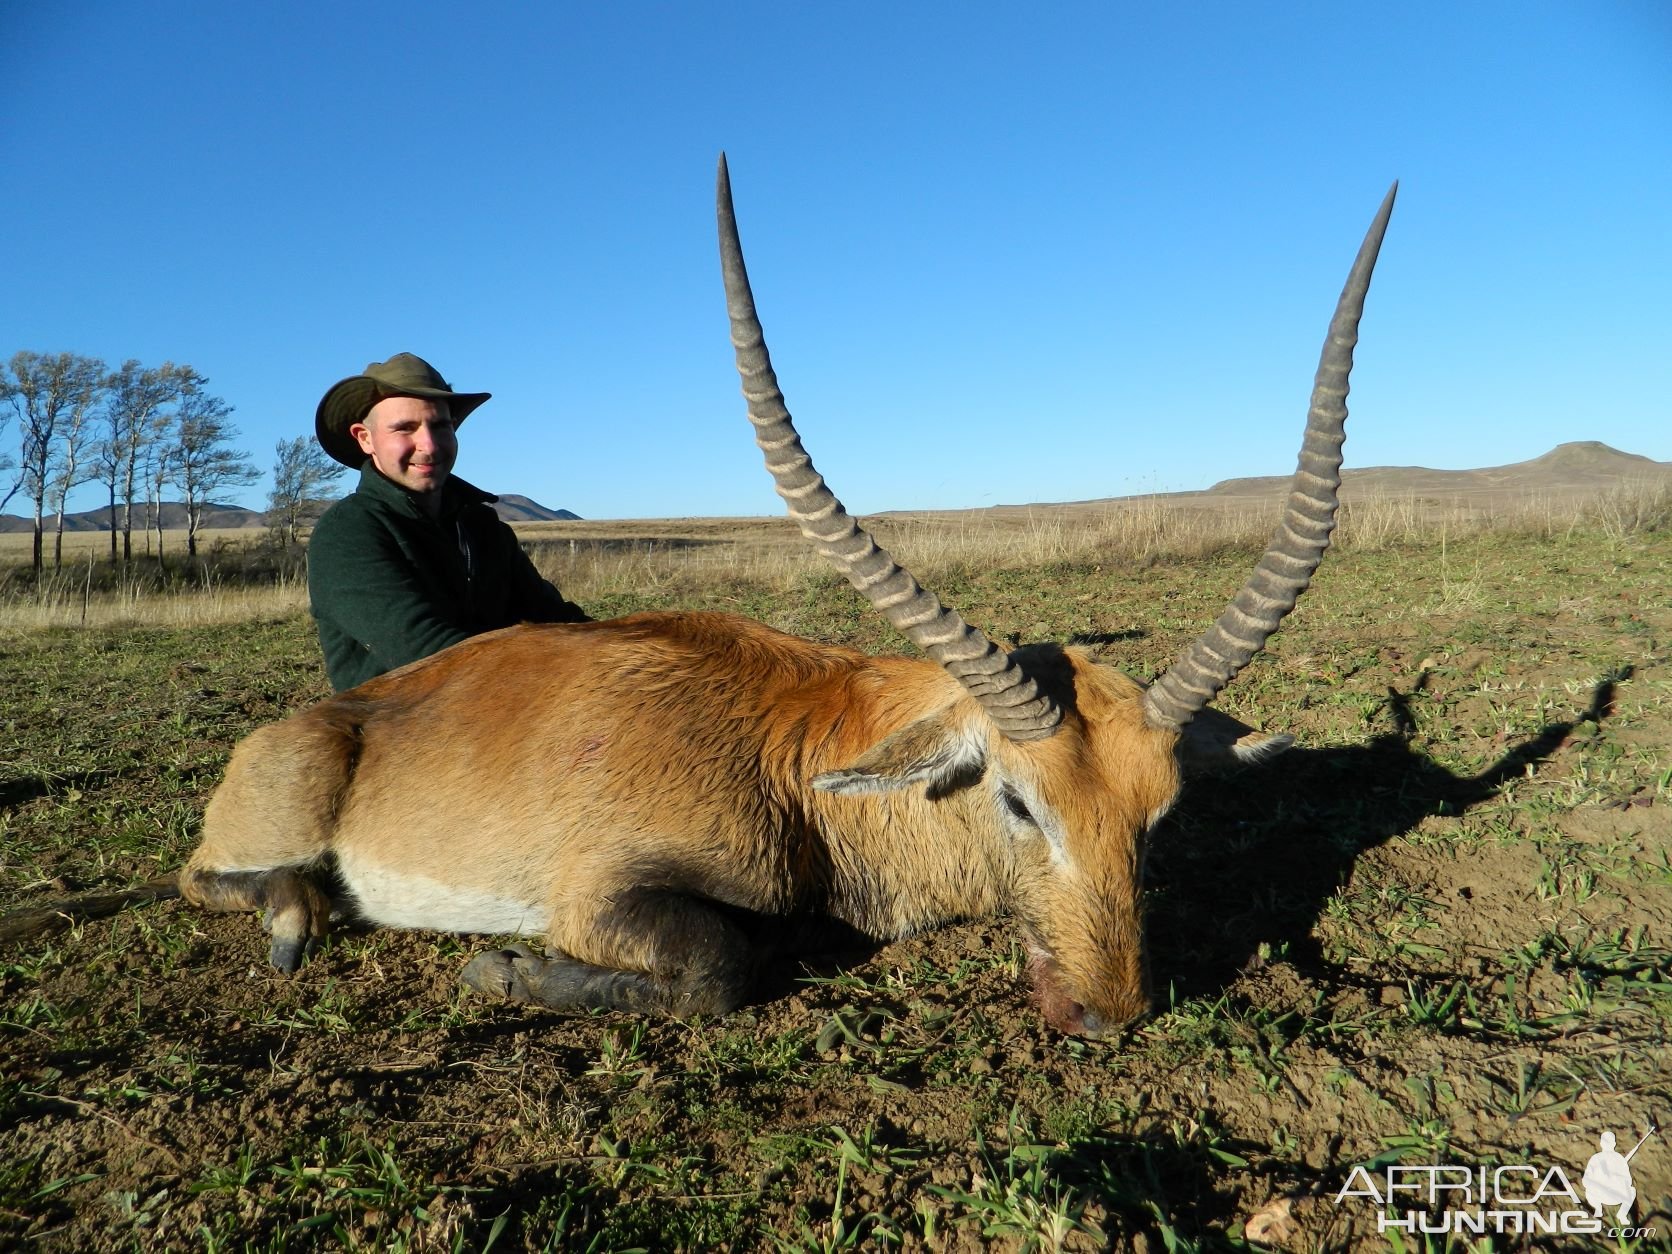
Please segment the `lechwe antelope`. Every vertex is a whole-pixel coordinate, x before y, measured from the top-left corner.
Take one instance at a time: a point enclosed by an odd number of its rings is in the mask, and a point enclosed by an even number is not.
[[[463,980],[479,991],[546,1006],[719,1013],[738,1006],[774,929],[759,920],[822,913],[878,939],[898,938],[958,919],[1012,912],[1026,937],[1038,1005],[1056,1029],[1096,1036],[1140,1014],[1148,1004],[1140,893],[1144,838],[1179,793],[1181,759],[1253,757],[1286,745],[1203,709],[1267,640],[1303,590],[1327,546],[1336,509],[1348,376],[1364,297],[1394,197],[1391,190],[1361,248],[1327,335],[1292,494],[1272,546],[1219,621],[1148,689],[1076,649],[1044,644],[1004,651],[935,600],[842,509],[804,453],[773,375],[744,266],[723,158],[718,183],[720,246],[731,329],[749,416],[780,494],[805,535],[928,659],[864,656],[718,613],[645,613],[584,625],[517,627],[468,641],[257,731],[239,744],[206,813],[204,839],[180,877],[183,896],[213,910],[267,910],[274,966],[293,971],[334,913],[386,926],[545,937],[544,956],[522,945],[478,955]]]

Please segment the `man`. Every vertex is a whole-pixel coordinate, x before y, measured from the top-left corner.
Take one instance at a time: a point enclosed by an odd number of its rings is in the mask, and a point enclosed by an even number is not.
[[[1605,1208],[1615,1209],[1616,1224],[1625,1225],[1628,1221],[1630,1210],[1637,1196],[1628,1162],[1656,1129],[1652,1125],[1650,1130],[1629,1153],[1622,1155],[1617,1151],[1615,1134],[1611,1131],[1602,1132],[1599,1139],[1599,1151],[1588,1160],[1582,1176],[1582,1186],[1587,1204],[1592,1206],[1595,1217],[1600,1219]]]
[[[309,592],[330,681],[338,692],[486,631],[522,622],[583,622],[589,618],[538,574],[511,530],[491,508],[496,498],[451,473],[458,449],[455,429],[491,394],[455,392],[431,365],[411,353],[400,353],[330,387],[316,409],[316,436],[332,458],[361,472],[358,488],[320,517],[309,543]]]

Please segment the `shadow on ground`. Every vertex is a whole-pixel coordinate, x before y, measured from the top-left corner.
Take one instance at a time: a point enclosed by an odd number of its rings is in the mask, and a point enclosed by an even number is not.
[[[1616,685],[1631,676],[1628,668],[1599,682],[1587,709],[1569,721],[1552,723],[1474,777],[1455,774],[1415,748],[1416,722],[1410,704],[1426,685],[1426,672],[1406,694],[1389,688],[1385,709],[1393,729],[1358,747],[1292,751],[1237,776],[1235,787],[1188,787],[1179,806],[1156,832],[1147,871],[1152,896],[1149,923],[1152,968],[1158,989],[1171,984],[1180,998],[1215,993],[1232,982],[1268,944],[1306,974],[1346,977],[1325,960],[1314,935],[1320,914],[1362,854],[1412,830],[1428,816],[1457,816],[1495,796],[1503,785],[1548,761],[1581,723],[1599,723],[1611,714]]]

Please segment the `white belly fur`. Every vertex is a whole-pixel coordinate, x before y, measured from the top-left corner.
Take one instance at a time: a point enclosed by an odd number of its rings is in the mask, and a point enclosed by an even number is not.
[[[512,933],[530,935],[545,933],[551,921],[546,907],[538,902],[512,899],[485,891],[445,884],[430,877],[392,870],[339,851],[338,870],[342,882],[354,900],[360,917],[379,926],[463,933]]]

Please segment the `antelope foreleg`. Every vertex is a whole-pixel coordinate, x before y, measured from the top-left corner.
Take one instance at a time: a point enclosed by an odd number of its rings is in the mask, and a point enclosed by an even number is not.
[[[633,889],[612,901],[587,930],[590,952],[620,966],[588,961],[558,951],[541,958],[524,945],[480,954],[462,972],[463,983],[479,992],[513,1001],[567,1009],[590,1008],[686,1015],[727,1013],[740,1005],[751,983],[750,947],[744,932],[711,904],[670,892]]]

